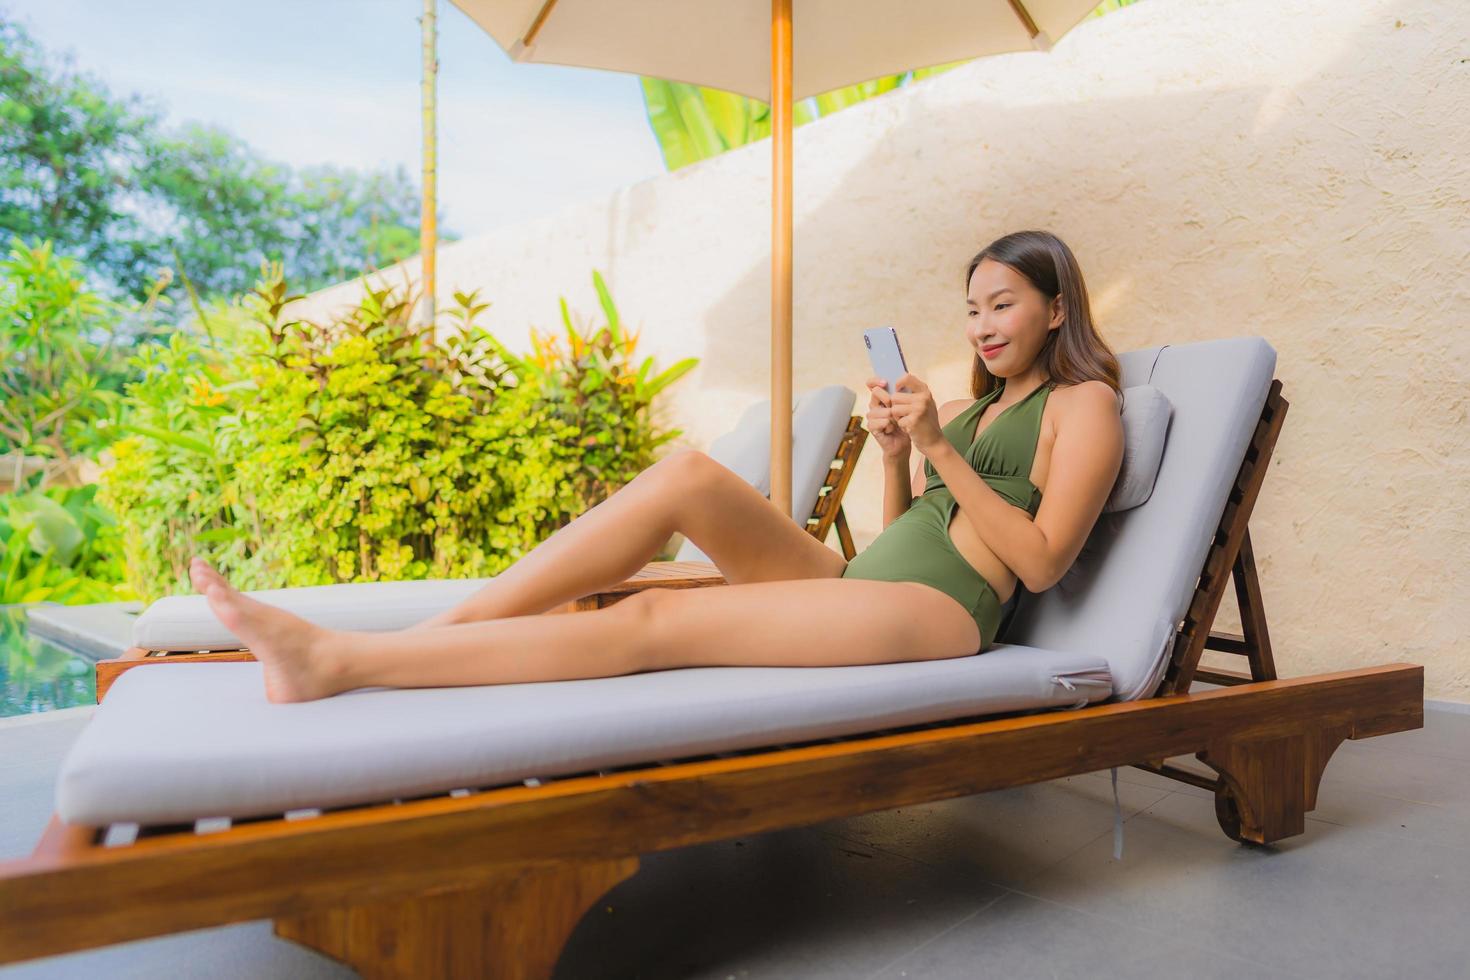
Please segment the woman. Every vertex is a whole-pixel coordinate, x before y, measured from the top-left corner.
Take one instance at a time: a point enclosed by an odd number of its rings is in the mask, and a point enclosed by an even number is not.
[[[728,665],[829,666],[965,656],[988,649],[1017,581],[1037,593],[1056,583],[1077,557],[1115,482],[1123,454],[1118,361],[1094,330],[1081,272],[1069,248],[1049,232],[1022,231],[994,241],[968,263],[966,341],[975,351],[970,398],[936,404],[928,386],[910,372],[890,395],[881,379],[869,378],[868,427],[884,456],[884,531],[852,563],[814,538],[736,474],[699,451],[675,452],[566,525],[459,605],[403,631],[371,633],[328,630],[240,593],[199,557],[191,561],[190,578],[222,623],[247,644],[262,665],[267,697],[274,702],[307,701],[362,687],[429,687],[590,678],[678,667]],[[653,558],[676,530],[686,535],[717,565],[728,587],[641,591],[605,609],[566,615],[541,615],[572,600],[624,582]],[[910,450],[917,449],[925,465],[909,475]]]

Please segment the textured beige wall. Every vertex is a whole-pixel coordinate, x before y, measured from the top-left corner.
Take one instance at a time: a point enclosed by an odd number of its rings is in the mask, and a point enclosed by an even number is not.
[[[963,396],[971,354],[964,341],[963,264],[998,234],[1029,227],[1049,228],[1067,240],[1082,263],[1102,332],[1117,351],[1254,332],[1273,343],[1290,411],[1252,528],[1278,665],[1284,677],[1399,659],[1426,665],[1426,697],[1470,703],[1470,468],[1467,417],[1470,287],[1470,5],[1458,0],[1145,1],[1074,29],[1049,55],[1027,52],[977,62],[798,130],[796,142],[795,390],[839,382],[860,393],[869,369],[858,332],[873,325],[898,325],[913,368],[947,398]],[[589,270],[602,269],[627,320],[645,328],[640,347],[666,366],[686,355],[703,362],[669,391],[662,418],[687,430],[681,443],[704,448],[752,401],[767,397],[769,380],[769,142],[619,190],[610,200],[443,248],[440,289],[479,287],[494,304],[485,323],[509,344],[527,349],[528,325],[556,327],[558,294],[588,315],[597,309]],[[847,500],[861,548],[882,526],[879,454],[865,452]],[[349,285],[310,298],[316,311],[346,298]],[[1239,628],[1230,596],[1220,625]]]

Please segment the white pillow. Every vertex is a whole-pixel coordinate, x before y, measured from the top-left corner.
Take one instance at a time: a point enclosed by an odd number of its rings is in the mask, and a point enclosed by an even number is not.
[[[1117,481],[1103,509],[1104,513],[1128,510],[1143,503],[1150,497],[1158,472],[1173,406],[1160,390],[1151,385],[1124,387],[1121,415],[1125,441],[1123,461]]]
[[[770,404],[768,400],[748,406],[734,429],[711,441],[708,455],[736,473],[763,494],[770,496]]]

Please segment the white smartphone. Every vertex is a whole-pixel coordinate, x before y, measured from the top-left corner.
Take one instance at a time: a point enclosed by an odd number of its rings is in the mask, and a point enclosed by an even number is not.
[[[881,377],[887,382],[886,389],[889,394],[894,393],[896,381],[908,372],[895,329],[891,326],[864,330],[864,338],[875,376]]]

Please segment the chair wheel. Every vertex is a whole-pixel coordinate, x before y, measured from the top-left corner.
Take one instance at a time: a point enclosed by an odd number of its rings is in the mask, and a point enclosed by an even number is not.
[[[1249,843],[1240,836],[1240,814],[1235,800],[1222,779],[1215,789],[1215,811],[1220,827],[1229,838],[1241,843]]]

